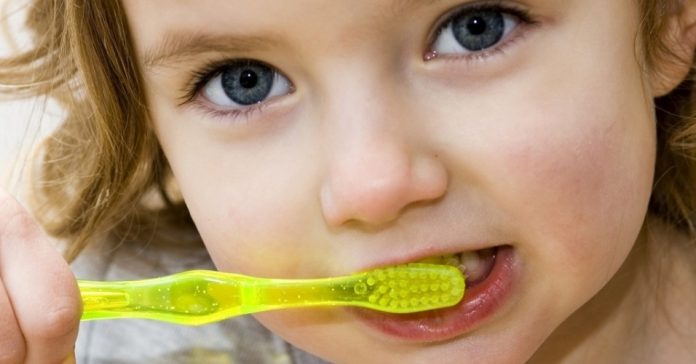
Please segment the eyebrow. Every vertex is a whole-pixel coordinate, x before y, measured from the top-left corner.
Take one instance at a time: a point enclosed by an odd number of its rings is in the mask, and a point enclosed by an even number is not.
[[[147,49],[143,53],[143,63],[146,68],[152,68],[161,67],[181,61],[187,58],[200,55],[202,53],[210,52],[221,53],[242,53],[267,49],[277,45],[279,37],[258,36],[215,35],[197,32],[184,32],[176,31],[165,34],[160,43]]]
[[[395,13],[399,13],[412,8],[417,8],[430,6],[443,0],[395,0],[392,6],[392,11]]]
[[[146,49],[143,53],[143,64],[149,69],[164,67],[207,52],[224,53],[242,53],[269,49],[279,44],[280,35],[272,36],[251,36],[217,35],[198,32],[190,32],[174,31],[164,35],[160,43]],[[396,15],[414,8],[428,7],[443,0],[395,0],[391,6],[391,14]]]

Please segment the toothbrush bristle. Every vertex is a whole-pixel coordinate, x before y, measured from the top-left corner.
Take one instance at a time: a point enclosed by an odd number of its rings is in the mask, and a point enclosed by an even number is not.
[[[453,306],[463,298],[465,284],[463,274],[456,268],[451,266],[415,263],[405,265],[378,269],[367,272],[365,278],[354,286],[355,293],[365,298],[367,307],[383,311],[395,313],[407,313]]]

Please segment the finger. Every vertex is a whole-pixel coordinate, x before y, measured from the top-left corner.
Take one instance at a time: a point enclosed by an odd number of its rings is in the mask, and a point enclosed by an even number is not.
[[[26,344],[26,363],[56,363],[68,356],[72,349],[76,338],[81,308],[81,302],[75,279],[67,263],[51,244],[49,239],[40,227],[12,196],[0,190],[0,273]]]
[[[0,278],[0,364],[20,363],[24,361],[25,351],[25,344],[11,304],[9,298],[6,293],[4,285]]]

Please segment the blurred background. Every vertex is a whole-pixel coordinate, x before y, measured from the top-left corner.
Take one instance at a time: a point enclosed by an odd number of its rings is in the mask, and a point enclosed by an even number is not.
[[[18,197],[24,194],[29,168],[29,160],[38,143],[48,135],[62,118],[60,109],[55,103],[43,98],[19,100],[12,100],[0,95],[0,186]],[[24,15],[22,1],[12,1],[0,0],[0,13],[3,21],[0,30],[0,57],[4,58],[15,53],[27,48],[30,43],[30,39],[27,34],[21,31]],[[0,84],[0,88],[8,88]]]

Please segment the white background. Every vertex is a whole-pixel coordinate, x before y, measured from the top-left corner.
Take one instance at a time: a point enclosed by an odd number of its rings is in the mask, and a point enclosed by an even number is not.
[[[7,189],[14,195],[18,196],[23,193],[26,180],[26,175],[29,158],[36,146],[55,126],[62,117],[58,108],[51,102],[46,103],[44,99],[14,100],[9,100],[3,97],[0,101],[0,187]],[[0,0],[0,13],[3,19],[9,17],[8,27],[0,30],[0,57],[5,57],[29,46],[30,40],[25,33],[20,32],[23,17],[22,6],[21,2],[14,1],[10,3],[6,1]],[[7,85],[0,85],[7,90]]]

